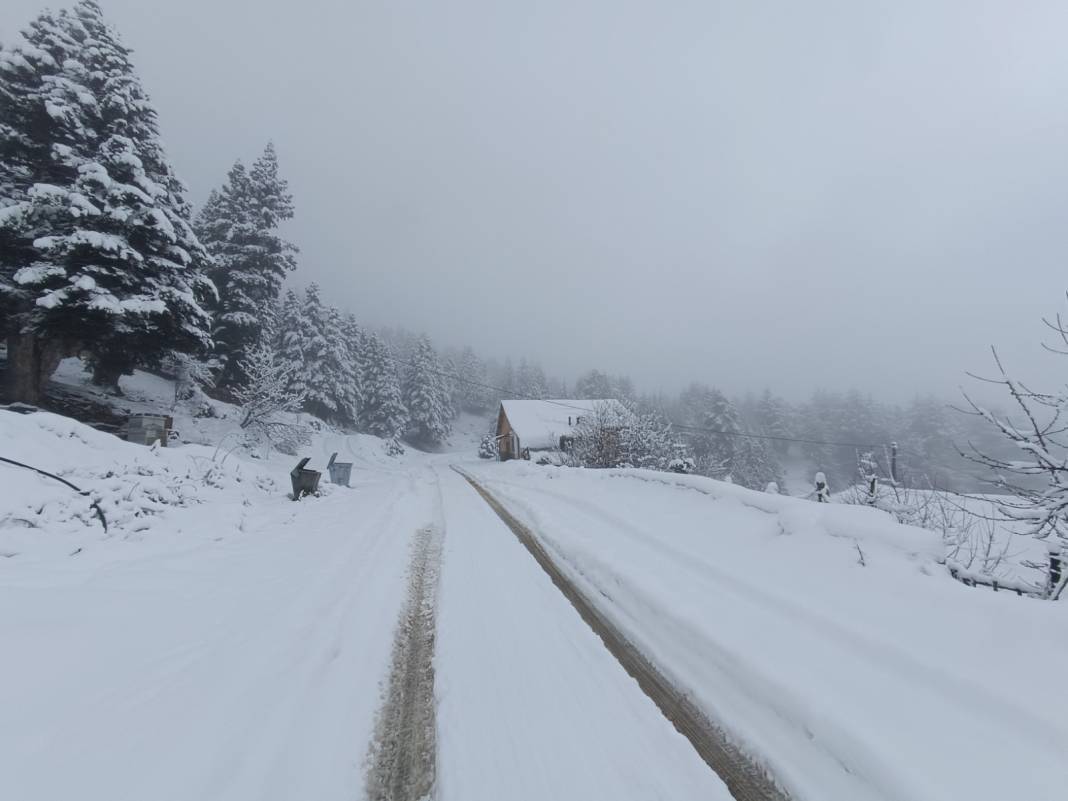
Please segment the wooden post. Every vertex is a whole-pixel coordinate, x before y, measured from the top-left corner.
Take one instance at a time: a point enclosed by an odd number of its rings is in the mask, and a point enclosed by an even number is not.
[[[1060,546],[1052,542],[1049,546],[1049,561],[1050,559],[1049,571],[1048,595],[1052,598],[1053,594],[1057,589],[1060,583],[1062,576],[1062,563]]]
[[[898,479],[897,462],[898,444],[896,441],[890,443],[891,449],[891,458],[890,475],[892,483],[896,485]]]

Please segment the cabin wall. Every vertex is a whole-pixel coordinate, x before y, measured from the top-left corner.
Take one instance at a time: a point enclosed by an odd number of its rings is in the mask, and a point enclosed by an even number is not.
[[[496,433],[498,448],[498,457],[500,461],[506,461],[512,459],[518,458],[518,454],[515,450],[518,439],[514,432],[502,406],[498,411],[497,429]]]

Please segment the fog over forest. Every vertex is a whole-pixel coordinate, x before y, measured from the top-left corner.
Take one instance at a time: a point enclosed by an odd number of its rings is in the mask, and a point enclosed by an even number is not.
[[[1025,376],[1048,375],[1040,317],[1057,312],[1064,288],[1068,167],[1064,156],[1066,59],[1057,35],[1068,21],[1063,3],[808,3],[546,3],[280,2],[106,0],[107,17],[121,32],[159,115],[167,152],[199,207],[237,157],[250,162],[273,140],[294,197],[295,215],[281,230],[300,250],[297,287],[316,280],[325,296],[367,325],[424,331],[444,347],[470,345],[490,357],[534,360],[571,383],[590,367],[630,376],[642,391],[675,393],[697,379],[737,396],[767,387],[797,402],[818,388],[863,391],[897,403],[927,392],[955,400],[966,370],[987,371],[991,343]],[[7,0],[0,11],[0,41],[7,42],[39,11],[39,0]]]

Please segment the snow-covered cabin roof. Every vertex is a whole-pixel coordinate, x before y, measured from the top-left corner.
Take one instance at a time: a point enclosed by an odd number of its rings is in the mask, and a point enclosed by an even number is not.
[[[570,435],[579,418],[600,408],[607,408],[622,416],[627,414],[625,407],[616,399],[579,400],[566,399],[540,400],[501,400],[501,406],[512,429],[519,438],[520,447],[532,449],[558,448],[560,436]]]

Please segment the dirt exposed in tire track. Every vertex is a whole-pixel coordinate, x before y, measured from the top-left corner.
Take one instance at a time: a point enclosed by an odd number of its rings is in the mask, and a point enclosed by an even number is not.
[[[703,761],[721,778],[737,801],[790,801],[789,796],[776,784],[762,767],[733,743],[724,730],[713,721],[690,700],[685,693],[674,687],[649,659],[628,640],[612,623],[608,621],[559,568],[530,530],[509,513],[497,499],[466,473],[458,470],[515,535],[617,660],[680,733],[687,738]]]
[[[439,527],[426,527],[415,534],[408,586],[408,596],[397,626],[389,682],[383,705],[379,712],[374,736],[369,750],[366,786],[368,801],[421,801],[432,798],[436,768],[436,733],[433,659],[435,640],[436,600],[443,533]]]

